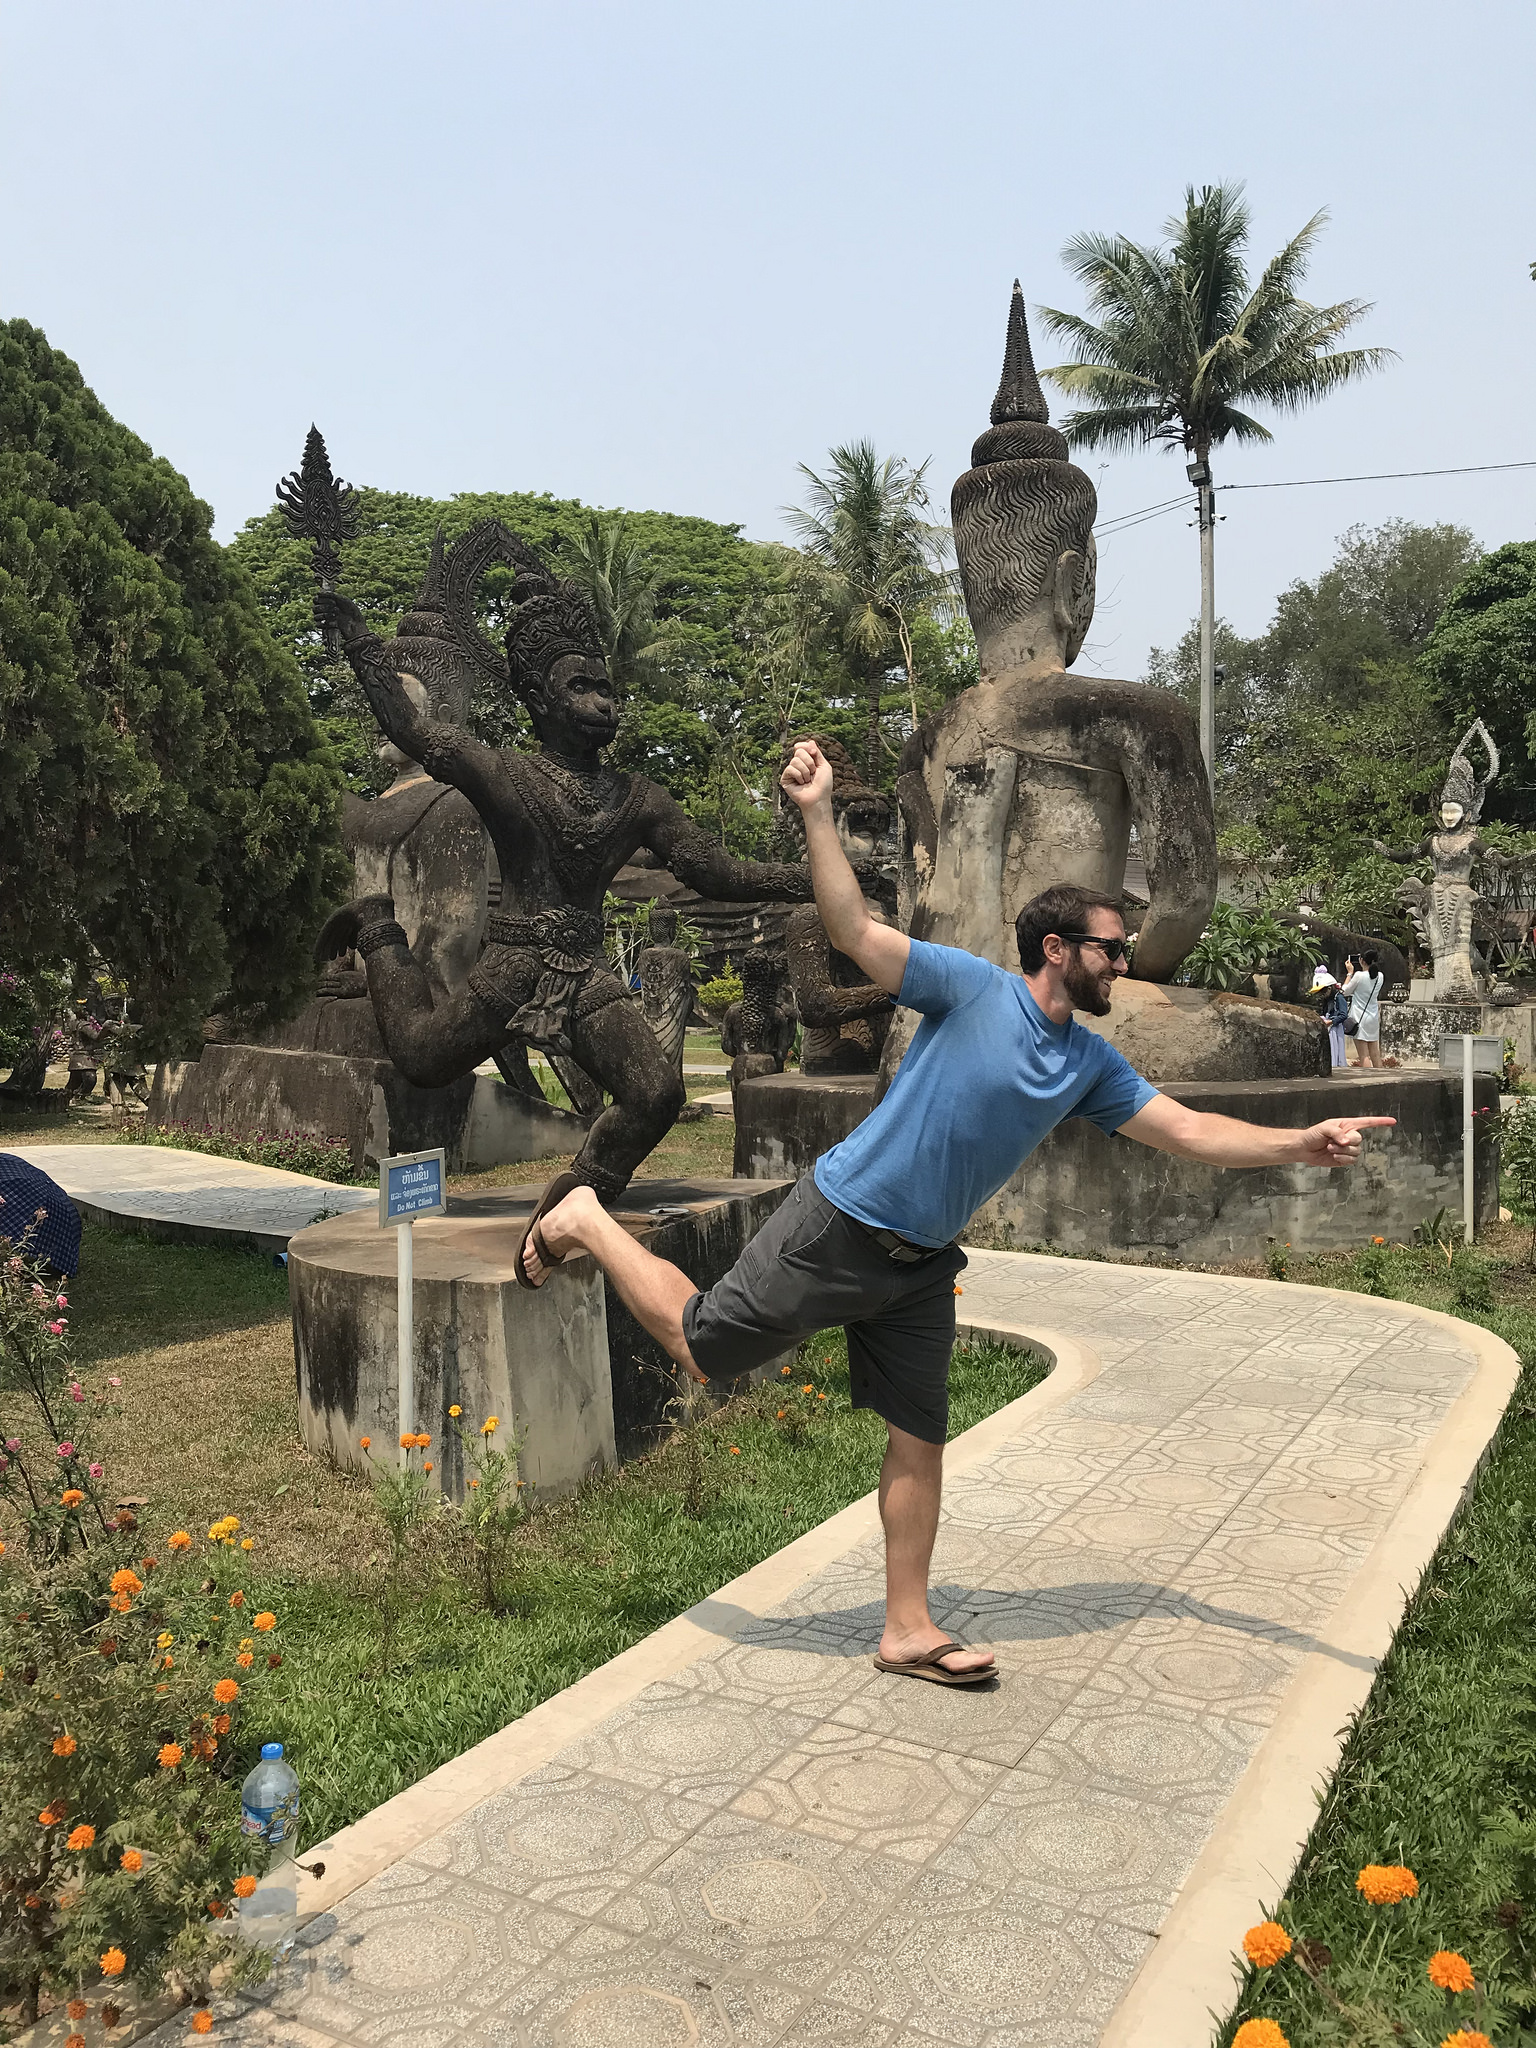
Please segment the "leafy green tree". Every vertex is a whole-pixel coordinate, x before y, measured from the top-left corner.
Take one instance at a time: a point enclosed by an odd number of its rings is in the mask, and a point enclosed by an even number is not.
[[[102,963],[131,990],[150,1052],[195,1040],[200,1019],[221,994],[249,1012],[271,1014],[297,1001],[309,981],[308,945],[344,880],[337,840],[338,771],[315,723],[300,670],[274,639],[241,565],[211,539],[211,513],[176,471],[104,410],[72,362],[20,319],[0,325],[0,700],[6,743],[0,754],[0,960],[23,977],[61,963],[83,979]]]
[[[917,663],[912,633],[919,619],[953,602],[954,579],[943,569],[948,533],[927,519],[926,462],[913,468],[900,456],[879,457],[871,442],[861,440],[830,449],[825,477],[801,465],[808,489],[806,508],[788,508],[788,518],[807,555],[824,571],[828,602],[848,665],[861,684],[866,706],[864,748],[866,774],[877,783],[887,776],[881,741],[882,700],[887,676],[899,665],[907,676],[913,724],[917,720]]]
[[[660,570],[632,532],[628,515],[589,511],[562,543],[559,558],[560,570],[586,593],[607,659],[610,674],[620,692],[627,696],[655,635],[657,599],[664,579]]]
[[[1536,826],[1536,676],[1536,542],[1514,542],[1493,551],[1474,566],[1450,596],[1425,645],[1421,663],[1447,727],[1459,733],[1474,716],[1482,716],[1494,734],[1502,756],[1501,775],[1488,797],[1488,816],[1528,827]]]

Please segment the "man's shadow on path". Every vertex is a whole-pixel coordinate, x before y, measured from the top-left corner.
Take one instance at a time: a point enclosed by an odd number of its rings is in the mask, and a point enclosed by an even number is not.
[[[1313,1634],[1260,1615],[1211,1604],[1187,1592],[1156,1583],[1091,1581],[1028,1589],[978,1589],[946,1584],[932,1588],[932,1606],[941,1627],[967,1619],[982,1623],[987,1643],[1044,1641],[1092,1635],[1148,1619],[1183,1619],[1247,1636],[1282,1649],[1320,1654],[1357,1670],[1375,1672],[1377,1659],[1323,1642]],[[762,1616],[711,1595],[688,1611],[688,1618],[709,1631],[744,1646],[844,1658],[864,1658],[883,1625],[883,1602],[796,1614]]]

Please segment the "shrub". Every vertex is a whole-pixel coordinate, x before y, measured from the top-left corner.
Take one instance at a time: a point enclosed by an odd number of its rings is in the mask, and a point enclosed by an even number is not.
[[[368,1185],[376,1175],[354,1169],[348,1142],[340,1138],[292,1131],[280,1133],[234,1131],[215,1126],[174,1123],[158,1127],[137,1122],[117,1134],[120,1142],[164,1146],[238,1159],[345,1185]]]
[[[726,971],[699,987],[698,996],[700,1004],[708,1014],[719,1019],[732,1004],[742,999],[743,985],[739,972],[729,962]]]
[[[33,2019],[44,1993],[73,1992],[90,1977],[126,1977],[147,1994],[167,1986],[189,1995],[205,1992],[213,1967],[226,1961],[236,1984],[265,1970],[263,1953],[237,1946],[230,1911],[238,1879],[262,1868],[266,1851],[241,1837],[239,1785],[259,1736],[243,1729],[252,1694],[280,1662],[274,1614],[253,1612],[245,1580],[253,1541],[227,1516],[196,1540],[189,1530],[168,1531],[150,1550],[131,1511],[108,1513],[101,1489],[106,1467],[89,1442],[106,1404],[89,1400],[71,1374],[64,1300],[49,1285],[23,1237],[0,1245],[0,1394],[22,1397],[32,1419],[6,1439],[0,1469],[0,1887],[0,1995]]]

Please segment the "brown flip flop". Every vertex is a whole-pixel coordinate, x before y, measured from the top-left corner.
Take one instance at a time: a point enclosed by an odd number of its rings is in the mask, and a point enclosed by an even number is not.
[[[944,1655],[972,1647],[953,1639],[940,1643],[918,1658],[907,1660],[888,1660],[877,1654],[873,1658],[874,1665],[880,1671],[894,1675],[903,1675],[942,1685],[953,1686],[974,1685],[998,1676],[996,1662],[972,1670],[956,1672],[946,1669],[939,1661]]]
[[[549,1270],[563,1263],[549,1253],[539,1226],[542,1218],[554,1207],[582,1183],[572,1171],[568,1170],[558,1175],[549,1183],[520,1242],[515,1256],[514,1275],[517,1284],[530,1291],[537,1291],[549,1276]],[[523,1253],[530,1237],[540,1261],[546,1269],[544,1277],[536,1281],[527,1274]]]

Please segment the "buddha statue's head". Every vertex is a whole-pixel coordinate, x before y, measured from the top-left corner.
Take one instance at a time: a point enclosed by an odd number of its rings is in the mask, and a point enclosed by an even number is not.
[[[991,410],[991,425],[973,445],[971,469],[958,478],[952,490],[952,520],[961,579],[984,677],[1031,665],[1047,669],[1070,666],[1082,647],[1094,610],[1096,555],[1093,533],[1097,496],[1087,476],[1069,461],[1066,438],[1051,425],[1032,359],[1021,288],[1014,282],[1002,376]]]
[[[670,947],[675,945],[677,935],[678,919],[676,912],[657,903],[651,909],[648,920],[649,941],[653,946]]]

